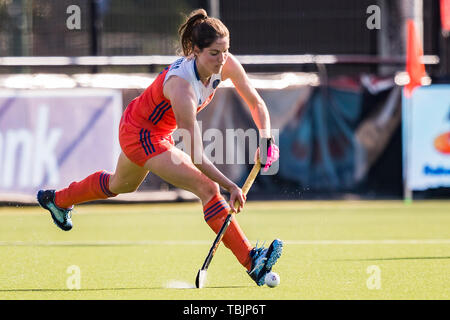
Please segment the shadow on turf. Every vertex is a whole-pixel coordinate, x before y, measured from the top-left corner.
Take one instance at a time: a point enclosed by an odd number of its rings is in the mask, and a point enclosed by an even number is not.
[[[177,288],[155,287],[140,287],[138,288],[99,288],[77,289],[20,289],[0,289],[0,292],[76,292],[99,291],[110,291],[131,290],[153,290],[157,289],[182,290],[191,290],[197,288]],[[247,288],[250,286],[215,286],[213,287],[206,287],[203,289],[221,289],[242,288]]]
[[[141,290],[162,289],[167,289],[163,287],[143,287],[141,288],[100,288],[78,289],[0,289],[0,292],[71,292],[96,291],[106,291],[127,290]]]
[[[254,287],[253,285],[249,285],[247,286],[216,286],[204,287],[204,289],[224,289],[241,288],[247,288]]]
[[[376,261],[405,260],[414,260],[441,259],[441,260],[450,259],[450,256],[446,256],[448,257],[405,257],[385,258],[375,258],[355,259],[344,259],[330,260],[333,261]]]

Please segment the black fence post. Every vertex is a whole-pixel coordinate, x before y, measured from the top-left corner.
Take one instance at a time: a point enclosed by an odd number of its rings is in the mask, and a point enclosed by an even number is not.
[[[90,19],[90,38],[91,56],[98,56],[101,50],[100,45],[100,40],[102,23],[101,18],[99,11],[98,0],[90,0],[90,10],[91,14]],[[92,73],[98,73],[98,66],[93,66],[91,70]]]

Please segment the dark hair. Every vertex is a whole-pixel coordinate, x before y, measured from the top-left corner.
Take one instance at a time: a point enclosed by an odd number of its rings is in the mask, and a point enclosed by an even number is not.
[[[229,37],[229,32],[227,28],[219,19],[207,16],[207,12],[203,9],[196,9],[187,18],[185,22],[181,25],[178,31],[180,36],[181,48],[184,56],[188,56],[192,54],[195,46],[202,50],[203,49],[210,46],[213,42],[219,38],[225,37]]]

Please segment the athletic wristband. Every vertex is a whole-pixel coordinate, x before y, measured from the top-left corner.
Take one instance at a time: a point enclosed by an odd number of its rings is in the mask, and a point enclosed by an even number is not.
[[[270,138],[260,138],[259,145],[260,157],[260,161],[262,166],[265,166],[267,162],[268,156],[269,147],[273,144],[273,139],[272,137]]]

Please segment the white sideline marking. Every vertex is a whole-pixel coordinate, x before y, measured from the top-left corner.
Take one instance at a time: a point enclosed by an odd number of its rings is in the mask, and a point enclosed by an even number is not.
[[[154,240],[132,241],[117,241],[113,240],[101,241],[0,241],[0,246],[135,246],[158,245],[208,245],[212,244],[212,239],[210,240]],[[400,239],[398,240],[283,240],[283,244],[294,245],[371,245],[402,245],[443,244],[450,244],[450,239]]]

